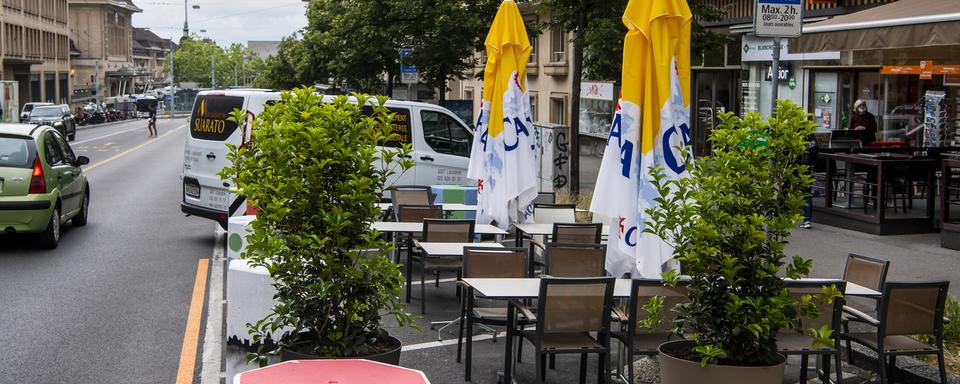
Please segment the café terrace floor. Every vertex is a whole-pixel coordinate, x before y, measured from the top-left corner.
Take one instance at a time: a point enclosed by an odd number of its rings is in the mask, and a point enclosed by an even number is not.
[[[814,260],[814,277],[842,277],[846,254],[857,253],[892,261],[887,281],[951,280],[951,295],[960,296],[960,252],[939,247],[939,234],[878,236],[821,225],[814,224],[814,228],[808,230],[796,229],[786,250]],[[429,282],[426,288],[428,297],[426,314],[417,321],[420,329],[390,327],[392,335],[402,340],[405,346],[401,356],[401,365],[423,371],[433,384],[463,383],[463,364],[456,363],[456,325],[443,334],[443,343],[437,343],[437,332],[430,329],[430,322],[453,319],[458,316],[459,301],[455,296],[453,282],[441,282],[439,289]],[[494,343],[487,334],[478,335],[474,344],[473,374],[472,383],[482,384],[497,383],[497,371],[502,370],[504,346],[502,335]],[[577,355],[561,355],[557,357],[556,369],[547,371],[547,383],[577,383],[579,359]],[[233,374],[254,368],[244,362],[245,349],[235,344],[226,346],[225,363],[226,383],[232,382]],[[523,362],[516,365],[516,378],[519,383],[537,383],[531,345],[527,342],[524,346]],[[878,382],[873,372],[844,363],[844,383],[867,383]],[[921,363],[900,358],[897,366],[935,379],[935,368],[928,368]],[[797,383],[799,376],[799,360],[791,357],[788,361],[785,383]],[[893,377],[893,383],[934,383],[911,375],[900,374]],[[588,383],[595,383],[596,357],[590,356],[588,371]],[[409,308],[412,313],[419,313],[419,290],[414,286],[414,297]],[[858,366],[870,366],[875,360],[859,358]],[[949,383],[960,383],[960,377],[952,374]],[[809,383],[820,383],[812,374]],[[454,276],[442,276],[448,280]]]

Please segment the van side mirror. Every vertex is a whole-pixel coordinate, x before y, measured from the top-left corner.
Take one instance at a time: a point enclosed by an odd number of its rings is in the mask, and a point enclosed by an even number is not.
[[[86,165],[90,163],[90,159],[88,157],[84,156],[78,156],[75,163],[76,166],[81,166]]]

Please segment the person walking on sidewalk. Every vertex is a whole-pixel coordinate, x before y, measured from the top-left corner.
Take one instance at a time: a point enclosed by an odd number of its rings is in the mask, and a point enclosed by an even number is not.
[[[148,137],[152,136],[155,137],[157,136],[156,118],[157,112],[155,103],[148,108],[149,119],[148,120],[148,131],[149,129]]]

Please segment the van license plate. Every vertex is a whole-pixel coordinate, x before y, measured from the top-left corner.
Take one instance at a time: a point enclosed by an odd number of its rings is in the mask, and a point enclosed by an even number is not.
[[[184,183],[184,191],[187,196],[195,198],[199,198],[200,196],[200,188],[199,184],[188,183]]]

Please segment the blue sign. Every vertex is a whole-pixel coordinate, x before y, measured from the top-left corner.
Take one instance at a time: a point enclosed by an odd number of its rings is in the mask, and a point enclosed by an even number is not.
[[[401,68],[400,73],[418,73],[417,66],[405,63],[405,59],[412,54],[412,49],[406,48],[400,50],[401,64]]]

